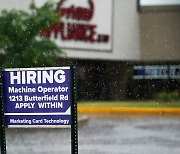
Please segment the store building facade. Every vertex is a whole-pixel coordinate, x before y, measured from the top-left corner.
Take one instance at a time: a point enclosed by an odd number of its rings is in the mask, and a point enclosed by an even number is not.
[[[103,2],[98,0],[64,0],[66,1],[53,0],[57,5],[55,11],[62,10],[62,22],[53,25],[50,29],[44,30],[42,35],[50,38],[55,41],[60,48],[66,52],[67,56],[65,57],[60,57],[58,64],[61,66],[63,65],[78,64],[78,94],[79,100],[117,100],[143,98],[149,98],[153,95],[154,89],[150,88],[153,83],[159,83],[155,86],[164,85],[167,81],[158,80],[154,81],[146,80],[137,80],[133,79],[133,66],[150,65],[174,65],[179,66],[180,60],[180,20],[180,10],[178,4],[171,6],[172,5],[162,6],[146,5],[143,0],[130,0],[126,1],[122,0],[103,0]],[[47,0],[2,0],[0,10],[5,9],[10,9],[14,8],[29,11],[28,6],[33,2],[40,7]],[[179,89],[179,79],[176,79],[176,82],[170,90]],[[164,89],[157,89],[158,92]],[[63,5],[58,5],[60,2]]]

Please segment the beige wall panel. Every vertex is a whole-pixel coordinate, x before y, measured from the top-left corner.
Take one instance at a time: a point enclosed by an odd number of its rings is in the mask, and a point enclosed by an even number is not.
[[[152,9],[144,12],[142,10],[141,15],[141,52],[142,58],[143,60],[158,61],[158,60],[167,61],[165,60],[172,61],[174,60],[179,61],[180,59],[180,9],[172,10],[173,9],[165,10],[155,10],[153,11]]]

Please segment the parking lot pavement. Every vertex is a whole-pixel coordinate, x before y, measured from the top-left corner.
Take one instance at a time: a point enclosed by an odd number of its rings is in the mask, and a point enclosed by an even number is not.
[[[79,154],[145,154],[161,154],[159,153],[168,154],[180,154],[180,117],[172,116],[142,116],[133,116],[119,115],[117,116],[111,116],[89,117],[89,121],[84,124],[79,126]],[[70,129],[7,129],[6,133],[7,139],[7,150],[8,154],[50,154],[48,153],[55,154],[70,154]]]

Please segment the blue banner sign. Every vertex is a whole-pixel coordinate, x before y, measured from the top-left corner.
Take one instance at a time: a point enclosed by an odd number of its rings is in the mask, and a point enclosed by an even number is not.
[[[133,78],[136,79],[180,79],[180,65],[151,65],[147,66],[134,66],[133,68],[134,74]]]
[[[5,69],[3,72],[3,87],[4,93],[5,115],[5,124],[9,127],[35,127],[39,126],[46,127],[70,127],[71,125],[71,72],[70,67],[54,67],[50,68],[31,68],[9,69]]]

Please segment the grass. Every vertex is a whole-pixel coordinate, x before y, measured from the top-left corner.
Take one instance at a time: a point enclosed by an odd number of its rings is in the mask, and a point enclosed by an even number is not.
[[[141,108],[180,108],[180,100],[178,101],[163,102],[159,101],[92,101],[82,102],[78,102],[78,107],[115,107],[132,108],[138,107]]]

